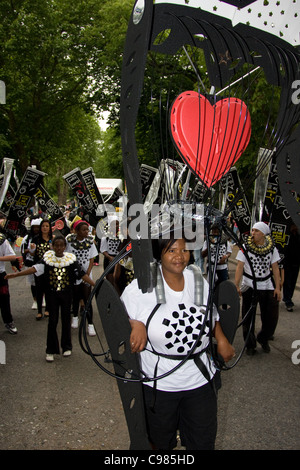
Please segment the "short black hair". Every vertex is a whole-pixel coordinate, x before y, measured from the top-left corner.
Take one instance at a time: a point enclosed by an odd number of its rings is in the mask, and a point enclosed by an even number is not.
[[[66,241],[65,237],[61,234],[59,234],[55,236],[52,241],[52,247],[56,241],[59,240],[63,240],[66,246]]]
[[[176,233],[175,229],[171,229],[168,238],[162,238],[161,234],[160,237],[156,239],[152,239],[152,248],[153,256],[158,262],[161,261],[161,254],[171,248],[172,245],[179,239],[183,239],[187,242],[188,241],[184,235],[185,234],[180,234],[180,236],[179,237]]]

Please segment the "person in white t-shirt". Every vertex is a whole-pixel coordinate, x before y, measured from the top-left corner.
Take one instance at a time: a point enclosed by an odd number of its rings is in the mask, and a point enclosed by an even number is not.
[[[83,271],[92,279],[92,271],[94,263],[94,259],[98,254],[98,252],[93,237],[89,235],[89,224],[84,219],[79,219],[73,225],[74,233],[69,234],[66,238],[67,245],[66,246],[66,252],[73,253],[76,257],[78,263]],[[73,301],[73,309],[72,328],[78,328],[79,323],[78,316],[80,301],[82,299],[85,306],[89,298],[91,291],[91,286],[80,279],[74,284]],[[96,334],[93,322],[93,310],[91,305],[88,314],[87,312],[88,330],[89,336],[95,336]]]
[[[236,258],[238,262],[235,275],[235,283],[239,294],[243,297],[242,310],[242,316],[244,320],[243,327],[243,335],[246,342],[246,351],[248,355],[253,355],[256,351],[256,339],[260,344],[265,352],[270,352],[269,340],[273,335],[277,326],[279,311],[279,302],[281,298],[281,287],[280,274],[278,262],[280,258],[278,251],[273,242],[268,225],[263,222],[254,223],[251,233],[245,244],[245,250],[250,261],[250,263],[241,249]],[[261,314],[261,329],[255,338],[255,318],[257,303],[259,303]],[[256,299],[253,298],[255,288],[254,279],[256,283]]]
[[[169,450],[176,446],[176,433],[178,428],[187,450],[214,449],[217,425],[217,393],[213,384],[216,368],[207,350],[209,345],[209,330],[206,306],[208,295],[208,285],[204,278],[203,305],[196,305],[194,297],[195,286],[193,272],[187,268],[190,258],[190,252],[186,250],[184,239],[171,239],[154,241],[154,256],[159,262],[158,268],[161,273],[165,299],[164,303],[158,304],[155,291],[144,293],[139,289],[136,279],[126,287],[121,297],[129,316],[132,330],[130,339],[132,352],[140,352],[141,370],[149,380],[143,384],[149,439],[154,448]],[[218,345],[218,351],[226,362],[234,356],[234,349],[223,334],[219,322],[217,311],[214,307],[212,314],[213,333]],[[192,355],[180,365],[180,361],[187,357],[191,350]]]
[[[5,267],[5,262],[10,261],[14,261],[18,258],[15,253],[10,244],[6,238],[3,233],[0,232],[0,305],[2,318],[5,326],[11,334],[17,334],[17,329],[14,323],[11,311],[9,287],[8,282],[5,278],[6,274]]]
[[[215,281],[214,285],[215,287],[222,282],[229,279],[228,266],[228,260],[231,255],[232,251],[232,247],[227,238],[222,237],[219,241],[220,235],[220,228],[216,225],[211,228],[210,258],[210,262],[213,267],[215,263],[216,256],[218,256],[215,272]],[[205,240],[203,246],[201,254],[204,259],[208,254],[207,240]],[[209,263],[207,263],[207,268],[209,267]],[[208,276],[210,274],[208,269]],[[209,283],[209,276],[208,281]]]

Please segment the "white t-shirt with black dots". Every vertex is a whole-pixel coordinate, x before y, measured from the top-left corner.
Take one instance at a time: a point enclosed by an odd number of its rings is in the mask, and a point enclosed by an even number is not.
[[[272,264],[280,260],[280,256],[278,251],[276,247],[269,253],[262,255],[255,254],[248,251],[247,254],[249,258],[255,274],[257,289],[260,290],[274,290],[274,286],[270,277],[265,280],[258,280],[261,278],[266,278],[270,273],[270,269]],[[253,274],[248,261],[246,257],[243,252],[239,249],[236,259],[244,263],[244,272],[249,275],[253,277]],[[253,280],[243,275],[242,284],[249,287],[253,287]]]
[[[185,269],[184,274],[185,283],[183,291],[179,292],[174,291],[164,282],[166,303],[161,305],[153,316],[149,324],[148,333],[149,340],[144,351],[140,352],[141,362],[141,368],[149,378],[154,378],[154,371],[158,360],[157,377],[171,370],[178,365],[179,361],[163,357],[159,357],[151,352],[153,346],[155,351],[169,355],[186,355],[198,340],[200,345],[195,349],[194,353],[205,349],[209,343],[209,333],[208,318],[206,314],[206,307],[199,307],[194,304],[194,275],[192,271]],[[205,385],[207,381],[196,365],[193,359],[189,359],[180,367],[169,375],[157,381],[157,390],[168,391],[190,390]],[[155,291],[144,293],[138,288],[137,280],[134,280],[124,291],[121,297],[130,318],[141,321],[146,325],[147,320],[157,303]],[[200,356],[209,372],[211,377],[215,374],[216,370],[206,353]],[[206,304],[208,295],[208,284],[204,279],[204,304]],[[217,311],[214,307],[213,314],[213,323],[220,318]],[[199,333],[203,326],[203,334],[199,340]],[[146,382],[146,385],[153,386],[154,382]]]
[[[65,251],[71,253],[75,254],[76,259],[82,270],[86,273],[90,264],[90,260],[95,258],[98,254],[98,252],[94,242],[91,236],[77,243],[74,237],[67,237],[67,245]],[[76,285],[81,283],[83,279],[79,279],[81,280],[76,281]],[[92,279],[92,270],[89,275]]]

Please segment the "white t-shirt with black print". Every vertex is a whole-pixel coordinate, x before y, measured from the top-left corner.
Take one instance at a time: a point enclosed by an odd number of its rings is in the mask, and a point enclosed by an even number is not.
[[[274,286],[270,277],[267,279],[260,281],[259,282],[259,278],[266,278],[270,273],[270,269],[272,264],[280,260],[280,256],[278,251],[275,246],[270,253],[262,255],[251,253],[249,250],[247,253],[254,271],[256,280],[256,286],[258,290],[274,290]],[[243,252],[239,249],[236,259],[244,263],[244,272],[249,275],[253,277],[253,274],[248,261],[246,257]],[[242,282],[242,286],[253,287],[253,280],[243,275]]]
[[[140,353],[142,371],[150,378],[154,378],[154,371],[158,360],[157,377],[171,370],[177,365],[180,361],[155,355],[151,351],[153,346],[155,351],[165,354],[185,357],[198,340],[200,345],[192,352],[198,352],[206,348],[209,343],[209,333],[208,318],[206,314],[206,307],[199,307],[194,304],[194,273],[186,268],[184,272],[184,290],[180,292],[173,291],[163,279],[166,303],[161,305],[153,316],[149,324],[148,333],[149,340],[144,351]],[[169,375],[157,381],[157,389],[165,391],[191,390],[208,383],[196,365],[193,359],[189,359],[175,371]],[[155,290],[149,293],[143,293],[138,287],[137,280],[134,280],[124,291],[121,297],[130,318],[141,321],[146,325],[147,320],[157,303]],[[216,371],[207,354],[203,353],[201,358],[209,372],[212,378]],[[208,296],[208,284],[204,279],[204,304],[206,304]],[[214,306],[213,313],[213,323],[219,319],[218,312]],[[153,386],[155,382],[151,381],[145,384]],[[201,330],[203,331],[201,338],[198,337]]]

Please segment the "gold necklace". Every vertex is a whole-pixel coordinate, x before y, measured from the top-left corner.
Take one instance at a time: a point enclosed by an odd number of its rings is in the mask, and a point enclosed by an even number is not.
[[[60,267],[64,267],[68,266],[72,264],[76,261],[76,257],[75,255],[71,253],[65,252],[62,257],[58,257],[56,256],[54,250],[50,250],[45,253],[43,258],[46,264],[50,266]]]
[[[269,253],[273,250],[274,244],[274,242],[270,234],[265,236],[265,241],[264,245],[259,246],[254,243],[252,237],[250,236],[246,239],[245,244],[246,249],[252,253],[258,255],[265,255]]]

